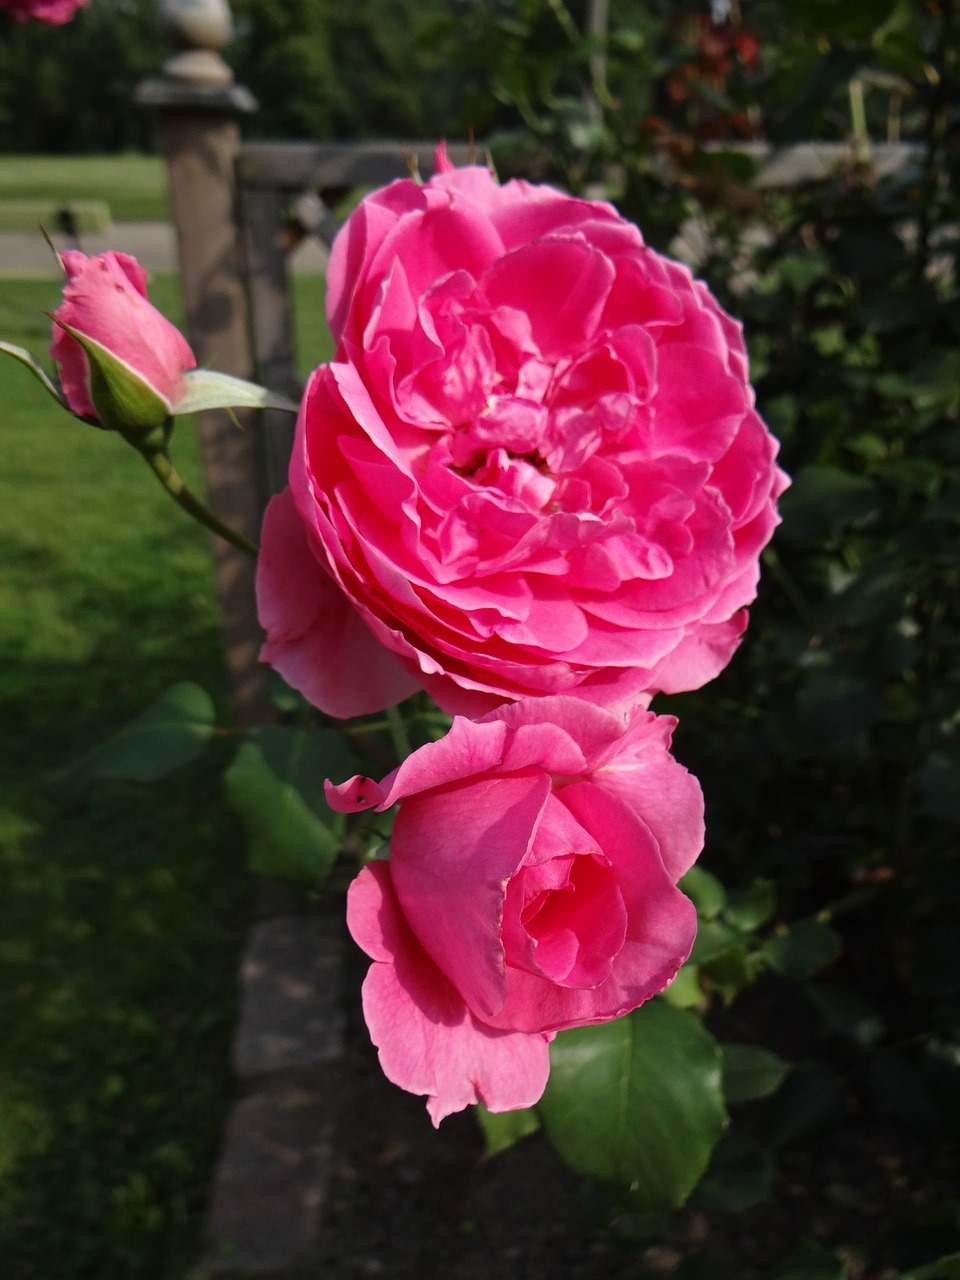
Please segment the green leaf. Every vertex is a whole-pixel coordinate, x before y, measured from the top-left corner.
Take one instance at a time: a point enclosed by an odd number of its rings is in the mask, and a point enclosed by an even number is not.
[[[791,18],[813,38],[867,40],[881,23],[883,5],[877,5],[877,0],[847,0],[842,5],[830,0],[791,0],[787,7]]]
[[[716,876],[699,866],[694,865],[684,876],[678,886],[694,903],[699,917],[703,920],[713,920],[720,912],[726,903],[726,891]]]
[[[925,1271],[929,1280],[960,1280],[960,1251],[942,1256]]]
[[[719,993],[725,1005],[729,1005],[745,987],[751,984],[762,966],[756,954],[750,954],[742,943],[738,942],[702,964],[702,973],[710,987]]]
[[[694,1014],[654,999],[625,1018],[561,1033],[551,1047],[551,1076],[538,1109],[548,1137],[563,1159],[580,1173],[597,1179],[630,1207],[649,1213],[669,1212],[682,1204],[696,1185],[727,1122],[721,1087],[721,1056],[719,1046]]]
[[[698,1008],[706,1004],[706,998],[700,983],[699,969],[697,965],[688,962],[682,966],[673,982],[662,994],[663,998],[671,1004],[681,1008]]]
[[[303,730],[282,726],[267,726],[253,731],[240,749],[225,776],[229,796],[247,831],[249,863],[253,871],[306,888],[314,888],[326,877],[339,851],[345,817],[330,810],[323,795],[324,778],[353,770],[341,737],[333,730]]]
[[[787,255],[777,261],[774,268],[775,273],[789,288],[799,293],[806,291],[814,282],[830,274],[831,270],[830,261],[819,248],[794,252]]]
[[[870,679],[868,674],[853,672],[849,664],[831,665],[808,672],[796,695],[797,709],[801,724],[815,742],[846,753],[867,730],[882,706],[879,682]]]
[[[0,340],[0,351],[4,352],[16,359],[27,367],[62,408],[70,412],[69,407],[60,390],[48,375],[34,355],[28,349]]]
[[[774,1163],[769,1153],[755,1143],[734,1132],[727,1132],[718,1144],[706,1175],[697,1189],[695,1197],[696,1204],[726,1214],[742,1212],[771,1200],[771,1185],[774,1173]]]
[[[928,458],[909,458],[897,457],[886,462],[879,470],[879,476],[890,489],[910,497],[917,497],[929,503],[933,501],[941,487],[943,479],[943,467],[939,461]]]
[[[873,1046],[883,1037],[885,1030],[883,1019],[872,1009],[851,989],[834,984],[807,984],[803,991],[818,1010],[829,1030],[865,1048]]]
[[[725,919],[736,927],[747,932],[752,932],[768,921],[775,911],[776,901],[772,881],[757,878],[747,889],[731,893],[723,913]]]
[[[832,625],[843,624],[862,625],[872,623],[885,617],[899,619],[904,611],[904,602],[913,587],[910,567],[904,562],[899,562],[892,557],[878,557],[864,565],[843,589],[830,601],[830,620]]]
[[[876,390],[882,396],[893,399],[908,399],[918,409],[930,408],[945,409],[956,403],[960,381],[960,357],[952,347],[948,349],[935,349],[915,365],[907,375],[894,372],[883,373],[876,380]]]
[[[696,964],[707,964],[735,949],[743,946],[744,936],[741,931],[721,921],[709,920],[700,924],[690,959]]]
[[[484,1135],[487,1155],[491,1156],[512,1146],[522,1138],[539,1130],[540,1126],[540,1119],[535,1109],[529,1108],[497,1113],[490,1112],[481,1103],[475,1107],[476,1118]]]
[[[879,497],[873,483],[866,477],[848,473],[834,466],[803,466],[795,475],[791,486],[778,502],[784,523],[779,535],[787,540],[800,542],[821,540],[838,527],[862,522],[880,510]]]
[[[111,779],[149,782],[160,778],[197,757],[207,744],[214,730],[214,707],[209,695],[195,683],[183,682],[172,687],[138,717],[58,776],[52,787],[53,796],[62,803],[71,804],[79,800],[95,779]]]
[[[765,1280],[844,1280],[845,1267],[839,1258],[812,1241],[803,1243],[786,1259],[769,1272]]]
[[[895,1280],[960,1280],[960,1251],[940,1258],[934,1262],[899,1274]]]
[[[726,1102],[730,1105],[737,1105],[770,1096],[779,1088],[790,1069],[790,1064],[771,1052],[759,1046],[747,1044],[724,1044],[722,1048],[723,1058],[723,1089]]]
[[[807,1142],[814,1137],[831,1131],[841,1122],[845,1114],[843,1091],[838,1077],[822,1065],[813,1063],[795,1065],[782,1085],[764,1106],[760,1137],[774,1146],[781,1147]]]
[[[883,225],[878,219],[876,224],[867,222],[843,228],[832,245],[842,272],[861,280],[880,281],[890,278],[903,262],[906,252],[903,240],[888,226]]]
[[[828,924],[816,919],[810,919],[799,922],[768,940],[763,949],[763,954],[771,968],[782,976],[798,981],[805,979],[834,960],[841,949],[841,941],[838,934]]]
[[[871,290],[869,285],[863,290],[862,299],[859,309],[859,318],[868,333],[890,333],[918,326],[918,321],[921,317],[929,324],[938,303],[927,285],[892,289],[877,283]],[[896,400],[900,396],[896,394],[892,397]]]
[[[800,404],[799,399],[796,395],[785,393],[764,402],[764,417],[773,432],[781,441],[793,435],[800,413]]]
[[[186,391],[170,412],[176,416],[216,408],[270,408],[297,413],[299,406],[288,398],[254,383],[213,370],[203,369],[194,369],[185,374]]]

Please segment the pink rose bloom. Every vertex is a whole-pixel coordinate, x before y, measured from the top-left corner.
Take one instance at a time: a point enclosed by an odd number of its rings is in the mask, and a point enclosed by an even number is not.
[[[367,864],[349,888],[347,920],[353,938],[374,961],[363,984],[363,1012],[387,1078],[409,1091],[426,1095],[433,1122],[478,1100],[494,1112],[530,1106],[541,1096],[549,1071],[548,1044],[558,1030],[609,1020],[632,1010],[668,985],[691,950],[696,930],[695,907],[675,886],[703,846],[703,805],[699,783],[668,754],[674,720],[637,709],[628,721],[573,697],[551,697],[506,704],[478,721],[457,718],[445,739],[421,748],[379,784],[359,776],[326,791],[331,805],[342,812],[399,805],[388,861]]]
[[[184,374],[197,365],[186,339],[147,299],[146,273],[133,256],[111,251],[91,258],[77,250],[64,250],[60,255],[67,278],[61,304],[55,311],[51,355],[59,367],[61,387],[70,409],[78,416],[100,423],[103,416],[94,406],[89,358],[82,345],[61,326],[68,327],[119,361],[126,389],[138,395],[140,411],[163,419],[185,392]],[[153,425],[131,421],[130,426]]]
[[[49,24],[58,25],[66,23],[73,17],[76,10],[87,5],[90,0],[0,0],[0,9],[10,13],[15,20],[23,22],[35,19]]]
[[[301,406],[288,490],[268,509],[258,595],[267,642],[262,656],[318,706],[338,716],[374,711],[422,685],[449,712],[475,715],[507,699],[564,692],[619,710],[653,692],[696,689],[723,669],[738,643],[757,584],[759,554],[778,522],[775,500],[787,481],[774,462],[778,446],[755,411],[741,329],[683,265],[655,253],[613,208],[514,180],[500,187],[485,168],[453,170],[444,164],[427,184],[400,180],[364,199],[335,242],[328,274],[327,311],[338,346],[336,360],[313,373]],[[362,626],[377,643],[358,664],[352,641]]]

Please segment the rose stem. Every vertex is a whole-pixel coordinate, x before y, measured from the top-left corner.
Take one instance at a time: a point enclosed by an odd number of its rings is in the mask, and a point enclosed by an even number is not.
[[[243,552],[256,559],[260,550],[256,544],[224,523],[191,493],[172,464],[164,448],[155,444],[138,440],[134,437],[126,437],[142,455],[164,488],[181,507],[196,520]]]

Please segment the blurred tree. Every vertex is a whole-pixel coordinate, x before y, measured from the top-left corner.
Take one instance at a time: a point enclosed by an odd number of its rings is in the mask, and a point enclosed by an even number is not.
[[[228,52],[240,80],[251,88],[260,101],[261,110],[250,129],[260,135],[329,138],[437,134],[446,128],[451,112],[440,104],[456,86],[444,73],[445,49],[433,37],[436,17],[450,11],[451,0],[425,0],[414,6],[407,0],[354,0],[349,6],[333,0],[233,0],[239,38]]]
[[[461,78],[450,69],[449,47],[457,25],[437,23],[456,9],[456,0],[354,0],[349,6],[332,0],[232,0],[238,35],[225,52],[240,81],[249,86],[260,102],[260,112],[244,123],[247,134],[296,138],[348,138],[407,135],[437,136],[455,129],[462,92]],[[157,0],[94,0],[67,25],[58,29],[36,23],[19,24],[0,12],[0,150],[26,152],[113,152],[126,149],[152,149],[153,126],[148,114],[131,105],[137,82],[159,72],[166,45],[157,18]]]
[[[147,114],[131,105],[136,83],[159,70],[158,49],[164,48],[158,25],[156,0],[94,0],[90,7],[80,11],[70,23],[60,28],[38,23],[17,23],[5,13],[0,13],[0,149],[13,152],[111,152],[150,148],[152,124]]]

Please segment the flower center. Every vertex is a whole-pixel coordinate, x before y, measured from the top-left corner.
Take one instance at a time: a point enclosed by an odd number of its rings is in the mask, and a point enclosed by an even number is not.
[[[505,908],[503,936],[508,963],[540,975],[559,985],[575,988],[594,988],[606,979],[626,937],[627,916],[617,880],[607,859],[595,850],[556,857],[541,865],[524,868],[509,884]]]

